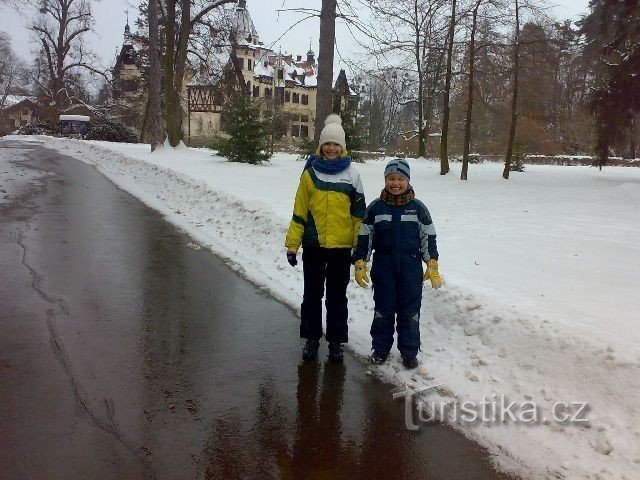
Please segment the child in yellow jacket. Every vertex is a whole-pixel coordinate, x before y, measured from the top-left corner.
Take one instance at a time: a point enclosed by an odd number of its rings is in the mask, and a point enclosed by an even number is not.
[[[329,359],[335,361],[343,361],[342,344],[348,341],[347,319],[348,315],[346,290],[349,282],[352,248],[356,246],[360,224],[365,214],[366,206],[362,184],[359,174],[352,165],[346,149],[345,133],[339,115],[331,114],[325,121],[325,126],[320,134],[319,147],[316,154],[309,157],[302,174],[295,198],[293,215],[285,241],[288,262],[292,266],[297,265],[297,252],[302,245],[304,290],[301,314],[300,337],[307,340],[303,350],[303,360],[316,360],[322,331],[322,301],[326,282],[326,339],[329,344]]]

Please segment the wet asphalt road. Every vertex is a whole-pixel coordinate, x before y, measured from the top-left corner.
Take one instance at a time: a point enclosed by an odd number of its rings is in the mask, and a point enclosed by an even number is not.
[[[207,251],[188,248],[189,239],[132,196],[120,190],[90,167],[38,146],[0,140],[0,154],[16,148],[29,158],[24,165],[53,173],[13,203],[0,206],[0,477],[6,479],[320,479],[504,479],[492,469],[485,453],[462,436],[441,425],[427,424],[414,433],[404,429],[404,403],[392,400],[393,388],[367,373],[367,365],[347,353],[344,365],[326,363],[326,345],[321,346],[321,362],[301,365],[297,318],[291,310],[267,297]]]

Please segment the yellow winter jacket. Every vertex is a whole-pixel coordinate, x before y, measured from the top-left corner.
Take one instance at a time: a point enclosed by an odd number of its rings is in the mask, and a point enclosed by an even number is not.
[[[316,246],[327,248],[353,248],[357,244],[359,228],[366,211],[366,206],[361,179],[356,169],[349,165],[344,171],[334,174],[325,174],[310,167],[303,172],[296,194],[293,214],[285,242],[287,249],[291,251],[297,251],[299,247]]]

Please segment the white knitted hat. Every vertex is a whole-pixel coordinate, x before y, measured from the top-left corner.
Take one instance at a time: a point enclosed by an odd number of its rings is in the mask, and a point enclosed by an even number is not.
[[[324,127],[320,134],[319,145],[320,147],[326,143],[331,142],[338,144],[346,149],[345,133],[342,124],[342,120],[340,116],[334,113],[332,113],[326,118]]]

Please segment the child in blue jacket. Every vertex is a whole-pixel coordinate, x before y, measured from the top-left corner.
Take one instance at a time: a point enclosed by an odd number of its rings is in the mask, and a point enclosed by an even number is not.
[[[398,334],[398,345],[405,368],[414,368],[418,366],[417,354],[420,347],[419,322],[423,280],[430,280],[432,288],[440,288],[442,283],[438,270],[438,255],[435,230],[428,210],[424,204],[416,199],[410,183],[410,167],[404,159],[390,160],[385,169],[385,187],[378,198],[369,205],[364,219],[360,227],[357,246],[354,256],[356,281],[363,288],[368,286],[367,263],[374,251],[371,275],[374,291],[375,311],[371,331],[373,352],[370,362],[378,364],[385,363],[393,343],[394,323]],[[423,261],[428,265],[423,275]]]

